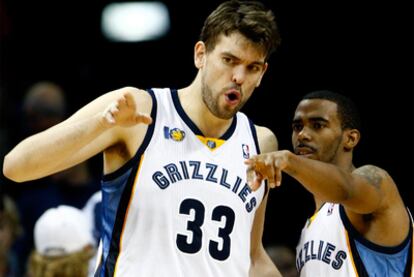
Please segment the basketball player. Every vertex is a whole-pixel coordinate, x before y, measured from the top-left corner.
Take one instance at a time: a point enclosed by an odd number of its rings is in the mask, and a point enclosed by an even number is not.
[[[122,88],[103,95],[81,109],[64,122],[21,142],[5,158],[3,172],[10,179],[21,182],[38,178],[66,169],[104,151],[104,168],[102,204],[103,208],[102,253],[96,276],[279,276],[279,272],[265,252],[261,241],[266,201],[265,187],[253,192],[246,183],[246,168],[244,160],[258,153],[277,150],[277,139],[269,129],[253,125],[246,116],[239,111],[259,85],[268,66],[267,60],[280,41],[273,13],[255,1],[229,1],[221,4],[207,19],[194,49],[194,60],[198,73],[191,85],[182,89],[151,89],[147,91],[130,87]]]
[[[249,164],[249,182],[255,190],[263,179],[268,179],[272,186],[280,184],[282,171],[292,176],[314,195],[316,212],[305,224],[297,247],[296,264],[301,276],[333,276],[337,277],[362,276],[412,276],[413,226],[409,213],[404,204],[395,183],[385,170],[373,165],[366,165],[356,168],[352,161],[353,150],[360,139],[360,121],[354,104],[344,96],[328,91],[316,91],[305,96],[297,107],[294,115],[292,139],[294,153],[286,150],[256,156],[245,162]]]

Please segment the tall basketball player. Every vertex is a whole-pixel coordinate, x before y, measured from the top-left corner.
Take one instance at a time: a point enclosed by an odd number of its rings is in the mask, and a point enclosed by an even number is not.
[[[121,88],[103,95],[81,109],[64,122],[22,141],[5,158],[3,172],[10,179],[21,182],[38,178],[63,170],[102,152],[104,156],[103,201],[103,224],[102,253],[96,276],[223,276],[280,276],[261,244],[266,202],[266,191],[264,187],[254,192],[247,186],[244,160],[260,152],[277,150],[277,139],[269,129],[253,125],[247,117],[239,111],[260,84],[268,65],[267,60],[280,41],[273,13],[255,1],[229,1],[221,4],[207,19],[194,49],[194,60],[198,73],[191,85],[182,89],[151,89],[146,91],[130,87]]]
[[[354,103],[342,95],[328,91],[317,91],[304,96],[296,109],[293,121],[292,140],[295,154],[285,150],[260,155],[246,161],[249,165],[249,183],[256,189],[263,178],[269,179],[269,183],[276,185],[280,184],[281,171],[291,175],[313,194],[317,211],[305,224],[297,247],[296,264],[301,276],[351,277],[356,276],[381,276],[386,277],[413,276],[413,222],[393,180],[385,170],[373,165],[366,165],[356,168],[352,160],[353,150],[360,140],[360,120]],[[259,174],[255,177],[254,171]]]

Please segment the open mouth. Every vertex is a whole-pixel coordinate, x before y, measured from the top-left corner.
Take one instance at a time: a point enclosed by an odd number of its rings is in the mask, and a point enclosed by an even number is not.
[[[230,92],[225,93],[225,98],[228,103],[232,105],[237,104],[238,104],[241,98],[241,96],[239,92],[235,90],[228,91]]]

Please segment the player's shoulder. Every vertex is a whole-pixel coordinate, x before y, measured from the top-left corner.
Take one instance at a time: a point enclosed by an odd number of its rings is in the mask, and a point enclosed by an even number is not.
[[[371,164],[367,164],[359,167],[353,170],[352,174],[363,178],[371,184],[380,189],[388,193],[392,191],[398,191],[397,185],[394,180],[390,175],[387,170],[375,165]]]
[[[361,176],[366,178],[367,179],[373,179],[379,181],[383,179],[391,179],[391,177],[386,170],[378,166],[371,164],[367,164],[359,167],[353,170],[352,174]]]
[[[268,128],[264,126],[254,125],[256,130],[258,140],[261,151],[263,153],[274,151],[278,150],[278,141],[276,136],[273,131]]]

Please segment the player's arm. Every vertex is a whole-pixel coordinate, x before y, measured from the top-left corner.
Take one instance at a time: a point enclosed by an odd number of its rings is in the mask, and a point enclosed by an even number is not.
[[[249,277],[277,277],[282,276],[273,262],[265,250],[262,242],[262,238],[264,226],[265,214],[266,209],[268,193],[264,198],[261,204],[257,210],[253,224],[253,228],[251,236],[251,265],[249,273]]]
[[[331,164],[304,158],[290,153],[287,166],[284,171],[296,179],[318,199],[323,202],[329,202],[340,203],[356,213],[363,214],[371,213],[377,210],[383,205],[382,201],[386,195],[385,190],[389,189],[391,179],[385,171],[373,165],[367,165],[359,168],[350,173],[341,168]]]
[[[251,236],[251,265],[249,275],[251,277],[275,277],[282,276],[268,255],[263,246],[262,241],[265,217],[265,212],[267,203],[267,199],[268,195],[266,194],[261,204],[258,208],[256,212],[255,217],[253,224],[253,228]],[[276,137],[270,130],[264,127],[255,126],[257,133],[259,142],[259,146],[262,152],[266,152],[273,151],[277,150],[278,144]]]
[[[340,203],[356,213],[364,214],[373,212],[379,209],[384,203],[383,201],[388,194],[386,193],[394,184],[387,172],[373,165],[367,165],[356,169],[351,173],[346,171],[335,165],[299,156],[287,150],[284,150],[253,157],[253,162],[249,161],[249,168],[254,170],[260,173],[252,183],[255,184],[263,179],[274,178],[280,178],[280,171],[287,173],[298,181],[318,199],[322,202],[329,202]],[[272,176],[271,171],[277,172],[276,177]]]
[[[103,95],[82,108],[66,120],[42,132],[29,137],[21,142],[4,157],[3,172],[6,177],[18,182],[26,181],[43,177],[68,168],[89,158],[115,144],[126,142],[129,128],[139,123],[150,124],[151,118],[144,113],[148,113],[151,107],[150,96],[144,91],[140,91],[134,88],[126,87]]]

